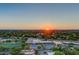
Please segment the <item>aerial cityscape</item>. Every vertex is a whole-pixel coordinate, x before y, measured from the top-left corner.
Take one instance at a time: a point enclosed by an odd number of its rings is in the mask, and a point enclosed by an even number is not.
[[[79,4],[58,3],[27,3],[1,3],[0,6],[0,55],[79,55]]]

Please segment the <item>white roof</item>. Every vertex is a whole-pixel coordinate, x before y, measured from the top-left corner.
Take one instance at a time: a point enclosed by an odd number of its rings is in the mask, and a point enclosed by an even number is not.
[[[47,54],[50,55],[54,55],[54,52],[49,50],[47,50]]]
[[[31,50],[22,50],[21,53],[23,53],[27,55],[31,55],[36,53],[35,52],[32,48]]]
[[[62,42],[60,41],[52,41],[56,44],[62,44]]]
[[[27,38],[29,39],[25,42],[28,43],[52,43],[52,41],[45,41],[41,39],[33,38]]]
[[[54,55],[54,52],[47,52],[48,55]]]

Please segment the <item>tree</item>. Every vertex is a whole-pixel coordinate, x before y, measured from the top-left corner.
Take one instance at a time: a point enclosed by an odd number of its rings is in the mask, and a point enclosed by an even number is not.
[[[63,52],[59,51],[55,51],[55,55],[65,55]]]
[[[0,45],[0,49],[1,53],[3,51],[9,51],[9,48],[1,46]]]
[[[22,49],[24,49],[26,45],[26,42],[25,44],[26,40],[24,37],[21,37],[21,45]]]
[[[37,49],[36,51],[35,49],[35,55],[38,55],[39,54]]]
[[[14,48],[16,47],[12,48],[10,53],[13,55],[19,55],[21,50],[20,48]]]
[[[22,49],[24,49],[26,45],[27,44],[23,43],[21,45]]]
[[[55,51],[62,51],[62,48],[57,46],[58,47],[53,47],[52,50]]]
[[[75,48],[69,47],[64,49],[63,48],[63,52],[67,55],[78,55],[79,54],[79,50],[78,52]]]
[[[69,43],[68,47],[69,45],[69,47],[73,47],[74,44],[73,43]]]
[[[16,40],[13,41],[18,42],[17,38]]]
[[[6,42],[11,42],[11,40],[6,40]]]
[[[40,49],[43,47],[39,46],[36,48]]]

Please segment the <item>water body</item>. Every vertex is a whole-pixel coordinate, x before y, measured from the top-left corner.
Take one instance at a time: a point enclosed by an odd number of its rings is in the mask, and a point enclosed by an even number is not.
[[[0,46],[12,48],[13,47],[20,47],[19,43],[0,43]]]
[[[0,46],[11,48],[14,47],[20,47],[21,45],[21,43],[19,39],[18,42],[4,42],[0,43]],[[17,40],[14,38],[10,38],[4,37],[0,37],[0,40]]]

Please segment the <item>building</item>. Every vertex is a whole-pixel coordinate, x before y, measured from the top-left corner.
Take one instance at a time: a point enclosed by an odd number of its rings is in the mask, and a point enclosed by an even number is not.
[[[25,42],[28,43],[53,43],[53,41],[46,40],[42,39],[34,38],[27,38],[29,39]]]
[[[56,53],[51,50],[42,50],[38,51],[39,53],[39,55],[54,55],[54,53]]]
[[[26,50],[28,49],[24,50],[22,50],[21,53],[25,55],[34,55],[35,54],[35,50],[33,49]]]

